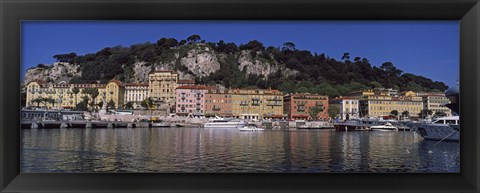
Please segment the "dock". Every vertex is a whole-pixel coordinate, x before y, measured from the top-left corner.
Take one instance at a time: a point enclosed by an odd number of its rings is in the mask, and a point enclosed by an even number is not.
[[[21,129],[49,129],[72,128],[129,128],[144,127],[148,127],[148,122],[128,122],[96,121],[21,121]]]

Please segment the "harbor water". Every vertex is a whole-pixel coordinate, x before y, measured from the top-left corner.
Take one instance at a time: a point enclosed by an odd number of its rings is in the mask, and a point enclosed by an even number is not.
[[[333,130],[268,130],[257,132],[241,132],[236,129],[184,128],[162,128],[70,129],[21,129],[21,172],[31,173],[60,172],[211,172],[316,172],[324,173],[335,172],[389,172],[428,173],[460,172],[460,146],[458,142],[425,141],[416,132],[406,131],[371,131],[337,132]]]

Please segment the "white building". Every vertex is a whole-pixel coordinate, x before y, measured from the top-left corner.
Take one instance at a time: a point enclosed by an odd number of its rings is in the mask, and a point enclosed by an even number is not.
[[[133,103],[133,107],[136,109],[141,107],[141,102],[146,99],[148,98],[149,85],[144,83],[126,83],[125,86],[125,105],[129,102]]]
[[[359,118],[359,100],[355,98],[351,97],[341,97],[330,100],[330,105],[338,105],[340,109],[339,118],[342,120]]]

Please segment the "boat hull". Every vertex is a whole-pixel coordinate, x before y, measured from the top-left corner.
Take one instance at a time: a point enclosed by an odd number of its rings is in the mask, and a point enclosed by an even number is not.
[[[170,127],[170,124],[162,123],[149,123],[149,127]]]
[[[246,123],[206,123],[204,126],[204,128],[238,128],[246,126]]]
[[[334,124],[334,129],[337,131],[368,131],[370,130],[369,126],[365,125],[357,125],[341,124]]]
[[[421,124],[423,125],[418,125],[416,130],[418,134],[420,134],[422,138],[426,139],[424,140],[441,141],[439,140],[456,142],[460,141],[460,136],[459,132],[460,128],[459,125],[443,125],[425,124]]]
[[[240,128],[239,131],[264,131],[264,129],[246,129]]]
[[[396,128],[371,128],[372,131],[398,131],[398,129]]]

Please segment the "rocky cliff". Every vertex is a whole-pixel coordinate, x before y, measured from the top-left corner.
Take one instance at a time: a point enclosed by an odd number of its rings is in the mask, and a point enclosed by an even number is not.
[[[152,64],[144,61],[135,61],[133,64],[123,65],[122,68],[131,65],[133,72],[128,78],[128,81],[135,82],[148,82],[148,74],[152,69],[159,70],[173,70],[179,72],[179,79],[192,79],[206,77],[220,70],[221,66],[220,61],[226,57],[224,53],[218,53],[206,46],[194,46],[181,56],[180,50],[175,50],[173,57],[168,60],[158,61]],[[54,83],[64,81],[68,83],[73,77],[82,79],[82,73],[78,64],[56,62],[56,63],[42,67],[36,67],[28,69],[25,75],[25,82],[29,82],[38,79]],[[238,70],[246,70],[246,76],[251,74],[260,75],[266,78],[269,74],[274,73],[279,69],[277,63],[266,60],[262,58],[252,58],[249,51],[244,50],[236,54]],[[290,69],[285,72],[292,72]],[[289,74],[295,74],[295,70],[294,72]]]
[[[42,67],[29,68],[25,74],[25,83],[27,83],[34,80],[42,80],[55,83],[60,83],[58,82],[64,81],[68,83],[72,78],[76,76],[79,77],[82,75],[81,71],[79,70],[79,66],[74,64],[60,62],[56,62],[56,63]]]

